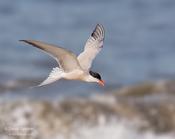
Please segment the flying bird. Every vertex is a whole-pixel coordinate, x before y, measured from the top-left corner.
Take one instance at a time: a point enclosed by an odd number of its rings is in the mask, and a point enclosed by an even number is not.
[[[101,24],[97,24],[95,28],[86,43],[84,49],[84,51],[77,56],[71,51],[61,47],[43,42],[34,40],[19,40],[21,41],[29,44],[44,51],[54,58],[57,62],[59,66],[53,69],[46,80],[45,80],[40,84],[37,86],[41,86],[49,84],[61,79],[62,78],[69,80],[79,80],[87,82],[95,82],[102,86],[104,86],[104,82],[101,77],[99,73],[90,70],[93,60],[103,47],[103,45],[105,34],[104,28]]]

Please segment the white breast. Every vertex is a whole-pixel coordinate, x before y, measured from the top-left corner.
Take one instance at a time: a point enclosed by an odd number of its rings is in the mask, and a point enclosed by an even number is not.
[[[63,78],[70,80],[82,80],[83,76],[85,76],[85,75],[84,71],[80,70],[74,70],[68,73],[65,73],[63,74]]]

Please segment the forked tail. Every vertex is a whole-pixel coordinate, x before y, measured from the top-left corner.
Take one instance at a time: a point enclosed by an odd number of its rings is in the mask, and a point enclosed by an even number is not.
[[[53,68],[53,69],[46,80],[45,80],[40,84],[37,86],[43,86],[54,82],[62,78],[62,74],[63,72],[60,68],[56,67],[57,68]]]

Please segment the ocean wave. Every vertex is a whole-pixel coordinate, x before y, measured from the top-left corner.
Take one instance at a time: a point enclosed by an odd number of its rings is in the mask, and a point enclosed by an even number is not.
[[[108,139],[109,137],[112,139],[120,138],[125,139],[131,139],[129,138],[138,139],[142,138],[145,139],[174,139],[175,128],[174,121],[174,115],[175,111],[174,106],[174,101],[169,101],[165,100],[149,102],[136,99],[129,98],[123,99],[110,94],[104,95],[97,95],[87,98],[66,98],[58,101],[30,100],[18,100],[6,102],[1,102],[0,109],[0,137],[16,139],[14,138],[19,137],[36,139],[40,138],[45,139],[87,139],[91,138],[96,139]]]

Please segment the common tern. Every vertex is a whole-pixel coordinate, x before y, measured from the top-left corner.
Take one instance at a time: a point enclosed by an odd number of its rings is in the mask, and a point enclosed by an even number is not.
[[[104,28],[101,24],[97,24],[95,28],[86,43],[84,49],[84,51],[77,56],[71,51],[61,47],[43,42],[34,40],[19,40],[21,41],[29,44],[33,46],[42,50],[52,56],[58,63],[59,67],[53,68],[53,69],[46,80],[45,80],[40,84],[37,86],[41,86],[49,84],[54,82],[62,78],[69,80],[79,80],[87,82],[95,82],[102,86],[104,86],[104,82],[101,77],[99,73],[90,70],[93,60],[103,47],[103,45],[105,34]]]

